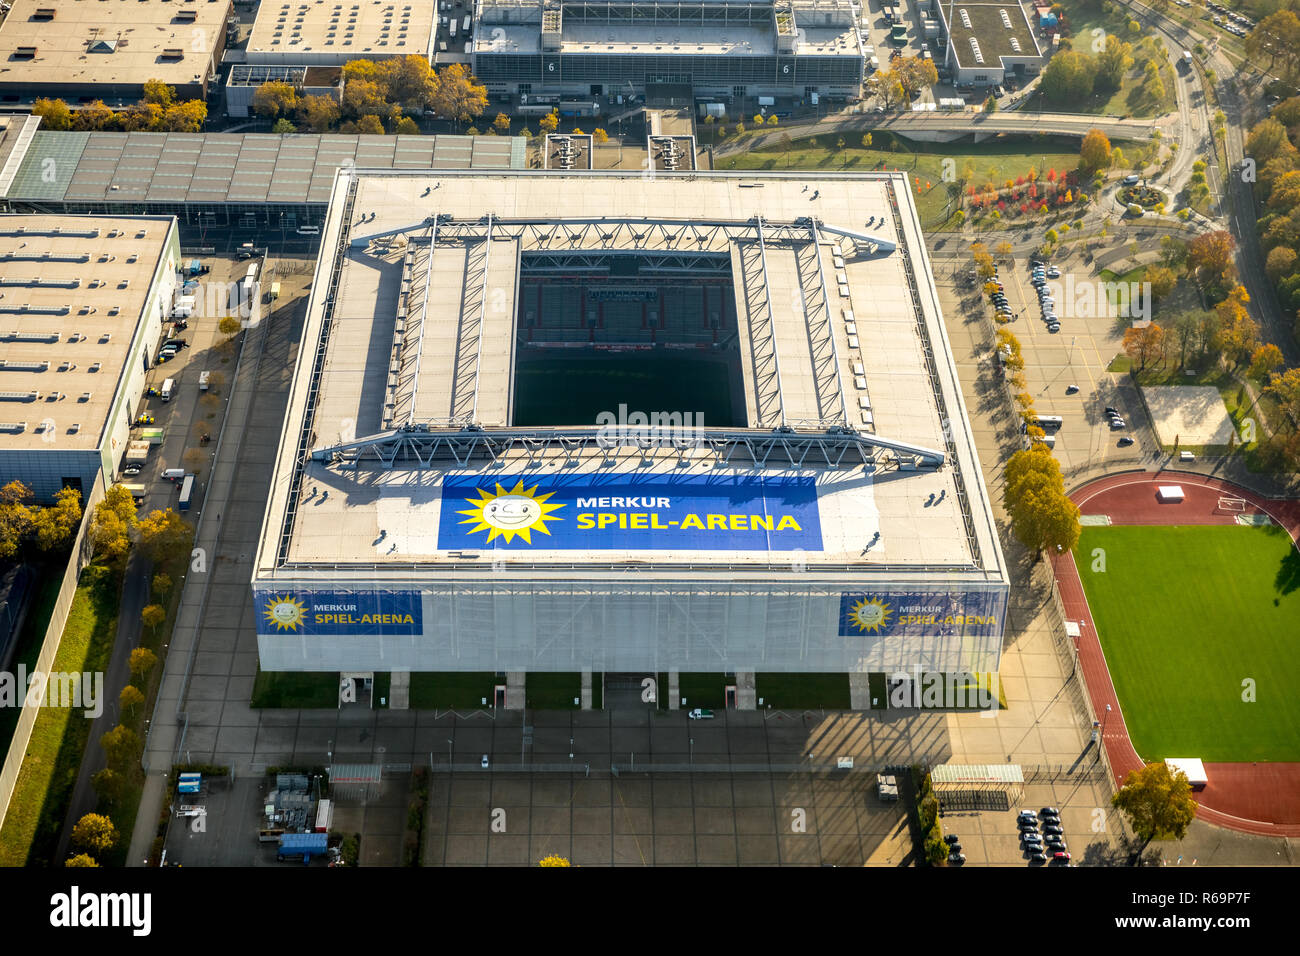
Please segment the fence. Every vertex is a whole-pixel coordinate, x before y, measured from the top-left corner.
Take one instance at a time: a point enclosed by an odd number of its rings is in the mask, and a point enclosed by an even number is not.
[[[78,534],[74,542],[56,602],[53,608],[33,674],[48,675],[53,667],[81,572],[93,557],[93,543],[89,531],[94,508],[104,497],[106,490],[102,470],[97,476],[89,496],[83,504],[83,516]],[[34,707],[24,704],[0,774],[0,828],[2,828],[33,730],[43,704],[39,701]],[[19,688],[20,694],[25,694],[26,688]]]

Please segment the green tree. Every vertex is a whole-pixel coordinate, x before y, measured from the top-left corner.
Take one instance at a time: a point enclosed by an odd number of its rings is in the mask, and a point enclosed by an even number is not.
[[[141,747],[138,735],[130,728],[120,724],[101,735],[100,743],[106,754],[107,766],[125,776],[138,764]]]
[[[92,777],[92,785],[99,799],[110,805],[116,805],[123,795],[125,783],[123,777],[116,771],[106,767],[95,773]]]
[[[116,841],[117,835],[114,825],[109,817],[94,812],[81,817],[72,830],[71,839],[73,844],[93,854],[100,854],[110,849]]]
[[[296,132],[296,126],[289,118],[281,117],[275,121],[271,129],[272,134],[291,134]]]
[[[139,679],[143,679],[157,663],[157,657],[149,648],[139,647],[132,650],[129,656],[129,668],[131,673]]]
[[[983,111],[986,113],[993,113],[997,111],[997,99],[995,95],[990,94],[983,103]]]
[[[161,564],[188,554],[192,543],[194,527],[171,508],[163,510],[155,510],[139,523],[140,544],[151,560]]]
[[[1120,789],[1112,798],[1112,805],[1125,814],[1132,829],[1142,842],[1135,855],[1134,862],[1138,860],[1152,840],[1182,839],[1194,818],[1197,805],[1191,794],[1191,788],[1186,775],[1180,772],[1175,775],[1163,761],[1148,764],[1140,770],[1130,771]]]
[[[462,64],[450,64],[439,73],[437,90],[434,96],[434,108],[438,113],[459,123],[463,123],[482,114],[488,105],[487,91]]]
[[[1094,91],[1100,95],[1109,95],[1119,90],[1126,74],[1133,64],[1132,47],[1129,43],[1112,38],[1108,38],[1105,48],[1096,55],[1097,72],[1094,82]]]
[[[1144,279],[1150,284],[1152,296],[1156,300],[1164,299],[1172,292],[1176,285],[1177,277],[1173,270],[1162,266],[1151,265],[1145,270]]]
[[[1042,72],[1040,86],[1047,99],[1054,104],[1079,103],[1086,101],[1094,88],[1098,65],[1091,57],[1076,51],[1065,51],[1054,56]]]
[[[154,596],[159,599],[165,599],[172,589],[174,585],[172,578],[167,573],[160,571],[153,576],[151,583],[151,591]]]
[[[35,511],[32,516],[37,548],[44,552],[58,551],[68,546],[75,536],[82,519],[81,491],[71,488],[63,488],[56,495],[55,504]]]
[[[133,715],[136,707],[142,705],[145,701],[145,696],[135,685],[127,684],[123,688],[119,696],[119,702],[122,710]]]

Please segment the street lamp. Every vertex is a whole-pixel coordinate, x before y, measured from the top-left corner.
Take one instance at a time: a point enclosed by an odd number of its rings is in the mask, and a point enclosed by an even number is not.
[[[449,754],[449,768],[453,765],[453,739],[449,738],[447,739]]]

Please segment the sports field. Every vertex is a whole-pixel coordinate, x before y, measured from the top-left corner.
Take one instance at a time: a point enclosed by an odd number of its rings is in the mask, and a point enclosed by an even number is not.
[[[1202,526],[1117,526],[1084,528],[1074,556],[1133,745],[1144,760],[1195,756],[1212,762],[1300,761],[1300,579],[1300,555],[1280,527]],[[1102,548],[1105,571],[1094,571]]]
[[[707,427],[744,426],[744,409],[734,410],[727,367],[716,361],[694,358],[682,353],[650,357],[605,353],[595,357],[567,358],[549,352],[540,360],[531,356],[520,364],[516,373],[514,419],[516,426],[595,425],[602,411],[618,415],[620,403],[626,405],[628,413],[691,413],[693,422]]]

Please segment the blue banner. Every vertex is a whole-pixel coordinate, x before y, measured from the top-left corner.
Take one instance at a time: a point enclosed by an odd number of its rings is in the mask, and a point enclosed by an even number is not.
[[[417,635],[423,632],[421,596],[419,592],[399,591],[258,591],[253,592],[258,616],[257,633],[269,635]]]
[[[879,635],[910,636],[977,635],[1002,634],[1008,594],[1001,591],[880,592],[842,593],[840,607],[839,636]]]
[[[613,474],[502,476],[448,475],[443,484],[438,540],[438,550],[466,549],[635,551],[654,550],[703,551],[821,551],[822,543],[814,477],[680,476]]]

